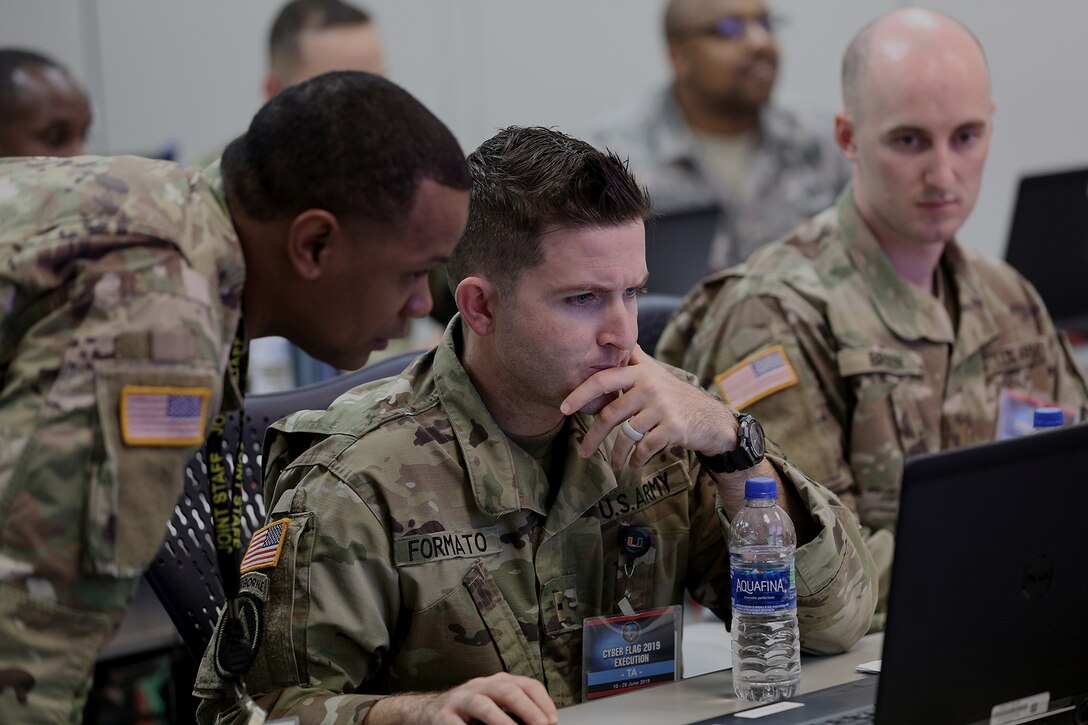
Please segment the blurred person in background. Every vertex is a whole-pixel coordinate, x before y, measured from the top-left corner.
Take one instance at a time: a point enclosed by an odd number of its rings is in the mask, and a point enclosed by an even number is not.
[[[743,262],[754,249],[788,232],[793,226],[830,205],[849,177],[850,169],[834,140],[832,119],[785,108],[771,101],[778,72],[779,51],[774,32],[779,20],[761,0],[670,0],[664,14],[664,30],[673,76],[669,85],[634,108],[627,108],[603,121],[589,140],[628,159],[632,171],[647,186],[655,213],[662,214],[717,207],[720,217],[708,260],[691,260],[712,271]]]
[[[50,58],[29,50],[2,48],[0,52],[0,157],[43,156],[71,157],[86,153],[85,143],[92,120],[92,113],[88,97],[66,68]]]

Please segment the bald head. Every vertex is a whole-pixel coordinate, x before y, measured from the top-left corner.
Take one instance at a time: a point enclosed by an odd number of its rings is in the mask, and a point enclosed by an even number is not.
[[[865,26],[853,39],[845,53],[842,68],[842,89],[845,112],[856,120],[863,114],[872,85],[884,83],[890,77],[902,77],[908,70],[910,75],[918,75],[917,71],[928,69],[937,71],[939,66],[953,66],[962,74],[973,75],[986,84],[985,92],[989,94],[989,71],[982,46],[973,33],[958,21],[934,11],[918,8],[904,8],[884,15]]]

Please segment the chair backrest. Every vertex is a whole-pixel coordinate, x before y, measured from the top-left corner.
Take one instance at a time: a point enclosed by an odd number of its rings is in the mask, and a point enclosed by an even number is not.
[[[645,223],[646,235],[646,261],[652,288],[661,294],[684,295],[710,272],[709,259],[721,213],[720,207],[714,206],[655,215]]]
[[[646,294],[638,299],[638,343],[647,354],[653,355],[658,341],[667,324],[682,301],[681,296],[660,294]]]
[[[203,450],[199,450],[188,462],[184,474],[184,491],[168,524],[163,546],[145,576],[174,624],[193,658],[199,661],[213,632],[225,599],[211,534],[212,524],[208,476]],[[244,444],[244,477],[241,507],[242,547],[246,546],[253,532],[263,525],[266,512],[262,492],[261,458],[264,435],[269,425],[297,410],[327,408],[339,395],[360,384],[397,374],[406,368],[421,351],[412,351],[328,380],[284,392],[248,396],[245,401],[244,424],[240,426],[237,413],[228,415],[225,437],[229,451],[235,451],[240,434]]]

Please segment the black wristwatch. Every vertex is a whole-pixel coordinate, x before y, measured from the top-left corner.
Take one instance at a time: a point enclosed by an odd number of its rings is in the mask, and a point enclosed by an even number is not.
[[[738,414],[737,446],[734,450],[714,455],[707,455],[697,451],[696,454],[703,467],[714,473],[730,473],[750,468],[763,460],[765,455],[765,437],[761,424],[752,416],[748,414]]]

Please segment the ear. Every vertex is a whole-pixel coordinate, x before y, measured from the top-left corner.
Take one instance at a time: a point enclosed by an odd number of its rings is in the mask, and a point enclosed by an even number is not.
[[[849,161],[855,162],[857,157],[857,151],[855,135],[855,129],[853,121],[847,116],[845,111],[841,111],[835,116],[834,131],[835,141],[842,150]]]
[[[678,80],[684,79],[687,74],[687,62],[683,50],[679,44],[668,41],[667,46],[668,56],[673,69],[673,75]]]
[[[302,280],[315,281],[335,263],[332,252],[337,243],[344,243],[339,222],[334,215],[327,211],[319,209],[309,209],[294,217],[288,229],[287,248],[292,267]]]
[[[264,99],[266,102],[283,90],[283,85],[277,73],[271,70],[266,73],[263,81]]]
[[[496,286],[483,276],[472,276],[464,279],[459,283],[455,291],[455,300],[462,317],[471,330],[479,336],[484,337],[494,333],[495,329],[495,314],[497,306],[500,301],[500,295]]]

